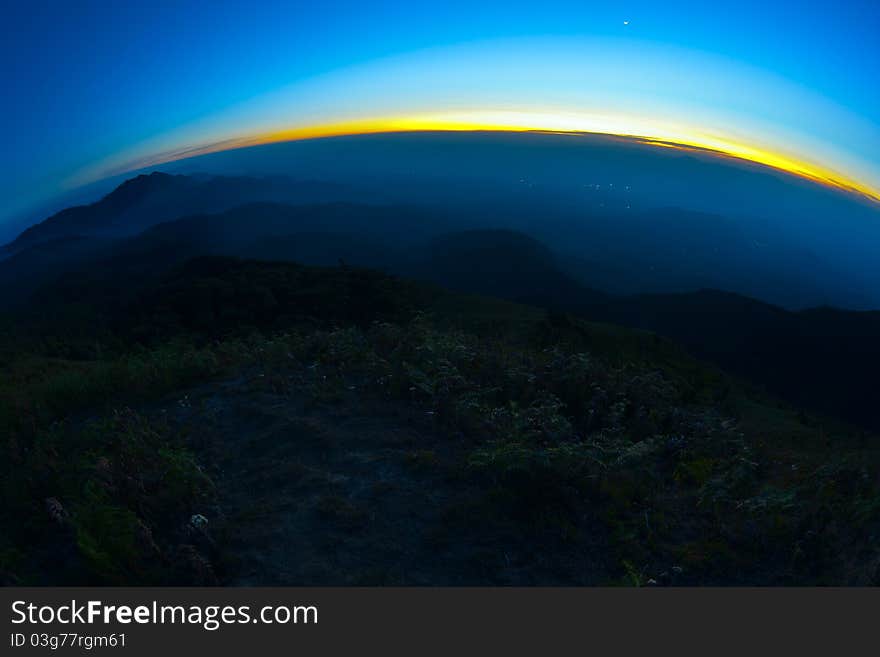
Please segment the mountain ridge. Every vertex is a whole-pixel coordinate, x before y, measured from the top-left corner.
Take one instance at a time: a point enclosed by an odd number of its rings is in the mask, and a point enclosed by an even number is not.
[[[802,244],[790,223],[715,213],[671,205],[647,206],[643,203],[629,208],[628,191],[595,190],[596,186],[579,185],[559,191],[548,181],[464,180],[392,178],[383,183],[364,171],[363,179],[297,179],[281,176],[147,174],[131,179],[93,204],[68,208],[30,227],[0,250],[0,258],[7,257],[29,245],[71,234],[109,238],[134,236],[153,225],[192,215],[217,214],[256,202],[301,205],[346,202],[355,204],[422,208],[436,226],[435,234],[468,229],[506,228],[532,235],[566,260],[566,269],[587,286],[616,294],[636,294],[644,292],[684,292],[701,288],[727,289],[793,309],[825,304],[862,310],[880,306],[880,299],[872,286],[875,264],[860,266],[849,257],[840,259],[839,247],[830,245],[820,258],[815,247]],[[375,231],[378,240],[399,239],[401,233],[418,229],[418,221],[409,226],[395,226],[387,232]]]
[[[338,195],[343,187],[332,183],[312,181],[296,181],[280,176],[252,177],[248,176],[199,176],[172,174],[155,171],[126,180],[113,190],[93,203],[64,209],[22,231],[15,239],[0,248],[0,252],[10,255],[24,248],[49,240],[76,234],[109,237],[134,235],[154,225],[192,214],[220,212],[245,202],[268,201],[288,202],[320,200]]]
[[[259,204],[240,207],[217,215],[195,215],[157,225],[132,238],[105,242],[90,251],[90,240],[80,242],[85,257],[69,264],[67,280],[52,284],[42,267],[34,267],[43,277],[44,286],[31,303],[49,304],[68,298],[111,298],[188,258],[207,254],[303,262],[319,266],[367,266],[467,293],[486,295],[582,316],[587,319],[652,331],[678,342],[698,356],[761,385],[795,403],[869,427],[880,427],[872,410],[880,401],[871,382],[880,365],[880,312],[819,309],[792,311],[736,293],[708,289],[676,294],[609,295],[586,286],[567,272],[554,252],[533,237],[507,229],[471,229],[433,235],[426,221],[426,235],[402,230],[415,219],[411,209],[338,204],[306,206]],[[394,242],[369,240],[379,220],[394,228]]]

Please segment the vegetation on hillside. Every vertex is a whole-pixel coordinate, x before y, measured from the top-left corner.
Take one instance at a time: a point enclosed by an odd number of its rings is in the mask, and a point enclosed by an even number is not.
[[[692,358],[656,336],[490,299],[463,296],[348,267],[321,269],[220,258],[200,258],[139,289],[92,307],[84,290],[75,305],[58,302],[51,313],[5,324],[0,370],[0,471],[4,500],[0,518],[0,572],[5,583],[212,584],[236,579],[222,533],[210,531],[203,512],[221,505],[223,480],[215,463],[216,451],[176,420],[168,405],[186,406],[193,388],[215,381],[234,391],[246,372],[277,400],[306,398],[308,404],[338,413],[354,404],[399,409],[432,444],[412,445],[406,460],[412,473],[437,487],[442,523],[419,546],[428,560],[440,545],[482,543],[498,563],[515,560],[528,571],[530,553],[555,564],[568,583],[651,584],[880,584],[880,557],[875,538],[880,530],[880,456],[870,436],[789,409]],[[357,526],[372,511],[347,497],[322,497],[315,513],[341,527]],[[490,574],[469,583],[504,582]],[[585,563],[598,564],[592,577],[583,574]]]

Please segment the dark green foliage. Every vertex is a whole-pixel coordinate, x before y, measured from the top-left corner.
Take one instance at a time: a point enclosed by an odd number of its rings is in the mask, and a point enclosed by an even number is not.
[[[221,257],[204,257],[189,261],[170,275],[129,302],[122,310],[116,323],[119,330],[129,331],[134,339],[147,342],[183,333],[198,336],[217,336],[254,330],[275,330],[303,323],[361,323],[378,318],[399,319],[412,311],[418,299],[418,289],[380,273],[343,267],[328,269],[307,268],[287,263],[260,263]]]
[[[869,476],[878,454],[858,449],[843,430],[832,451],[819,443],[821,432],[799,423],[794,412],[770,412],[717,373],[701,368],[665,345],[648,339],[640,361],[620,362],[621,350],[588,352],[572,348],[588,338],[597,346],[603,329],[575,322],[580,331],[546,348],[546,326],[536,325],[538,337],[517,344],[508,336],[436,329],[429,318],[421,315],[407,325],[377,323],[368,328],[283,336],[284,351],[310,366],[295,385],[311,385],[326,400],[328,387],[340,392],[352,382],[375,394],[417,405],[452,438],[466,440],[461,465],[484,491],[489,522],[516,522],[520,534],[578,543],[596,520],[606,527],[622,582],[633,581],[626,564],[638,564],[639,582],[722,584],[866,583],[873,581],[877,552],[863,541],[880,527],[877,482]],[[413,466],[425,463],[424,455],[413,454]],[[801,444],[797,451],[786,446],[791,439]]]
[[[194,510],[210,499],[212,485],[183,443],[180,437],[128,408],[76,427],[58,422],[34,434],[28,446],[9,440],[9,466],[3,469],[4,497],[3,522],[5,539],[38,549],[54,542],[52,553],[71,551],[72,561],[62,565],[61,574],[54,565],[33,563],[35,571],[19,573],[25,578],[48,583],[59,583],[58,578],[69,577],[72,582],[121,583],[168,583],[168,550],[186,538],[181,534]],[[48,573],[35,569],[49,567]]]
[[[304,396],[322,408],[380,401],[412,415],[444,439],[440,445],[407,444],[406,471],[442,482],[451,501],[444,513],[448,527],[431,538],[439,545],[492,534],[553,560],[580,553],[607,565],[608,584],[877,584],[879,556],[873,539],[880,530],[880,495],[876,473],[880,459],[871,438],[785,408],[685,355],[679,348],[649,333],[636,332],[497,301],[456,296],[353,268],[324,269],[202,257],[97,313],[90,347],[85,328],[68,342],[60,316],[54,331],[24,331],[10,323],[4,342],[0,399],[2,510],[0,514],[0,574],[5,581],[24,583],[214,583],[213,538],[189,520],[214,505],[210,445],[190,442],[161,413],[169,403],[188,404],[187,389],[213,378],[258,370],[259,391]],[[328,492],[314,504],[316,530],[353,535],[369,521],[362,501]],[[485,577],[492,582],[503,557],[487,548]]]

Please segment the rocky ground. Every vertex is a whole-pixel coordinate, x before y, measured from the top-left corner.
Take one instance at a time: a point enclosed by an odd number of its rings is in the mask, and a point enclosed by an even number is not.
[[[201,546],[215,561],[217,582],[228,585],[451,585],[484,584],[517,585],[564,583],[598,584],[609,576],[600,555],[604,532],[596,525],[594,554],[577,549],[550,556],[541,544],[528,541],[502,518],[465,517],[469,509],[479,506],[483,491],[462,477],[459,466],[467,445],[433,430],[429,416],[402,404],[362,399],[355,388],[331,404],[317,404],[307,394],[273,391],[263,375],[253,372],[245,376],[197,387],[170,401],[163,410],[196,450],[216,486],[216,503],[204,509],[206,539]]]

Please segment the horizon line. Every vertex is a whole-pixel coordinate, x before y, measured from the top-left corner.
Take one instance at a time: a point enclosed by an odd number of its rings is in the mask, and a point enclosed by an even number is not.
[[[266,145],[348,136],[429,132],[468,132],[531,133],[614,138],[653,147],[693,152],[739,161],[768,168],[880,204],[880,190],[833,170],[766,149],[696,132],[689,138],[672,130],[657,130],[658,134],[647,134],[640,131],[623,132],[608,130],[553,126],[551,121],[541,121],[539,117],[522,116],[520,121],[494,122],[487,117],[480,121],[479,114],[461,119],[430,116],[396,117],[348,121],[270,131],[250,136],[236,137],[179,149],[168,150],[95,171],[79,184],[84,184],[152,167],[206,155]]]

